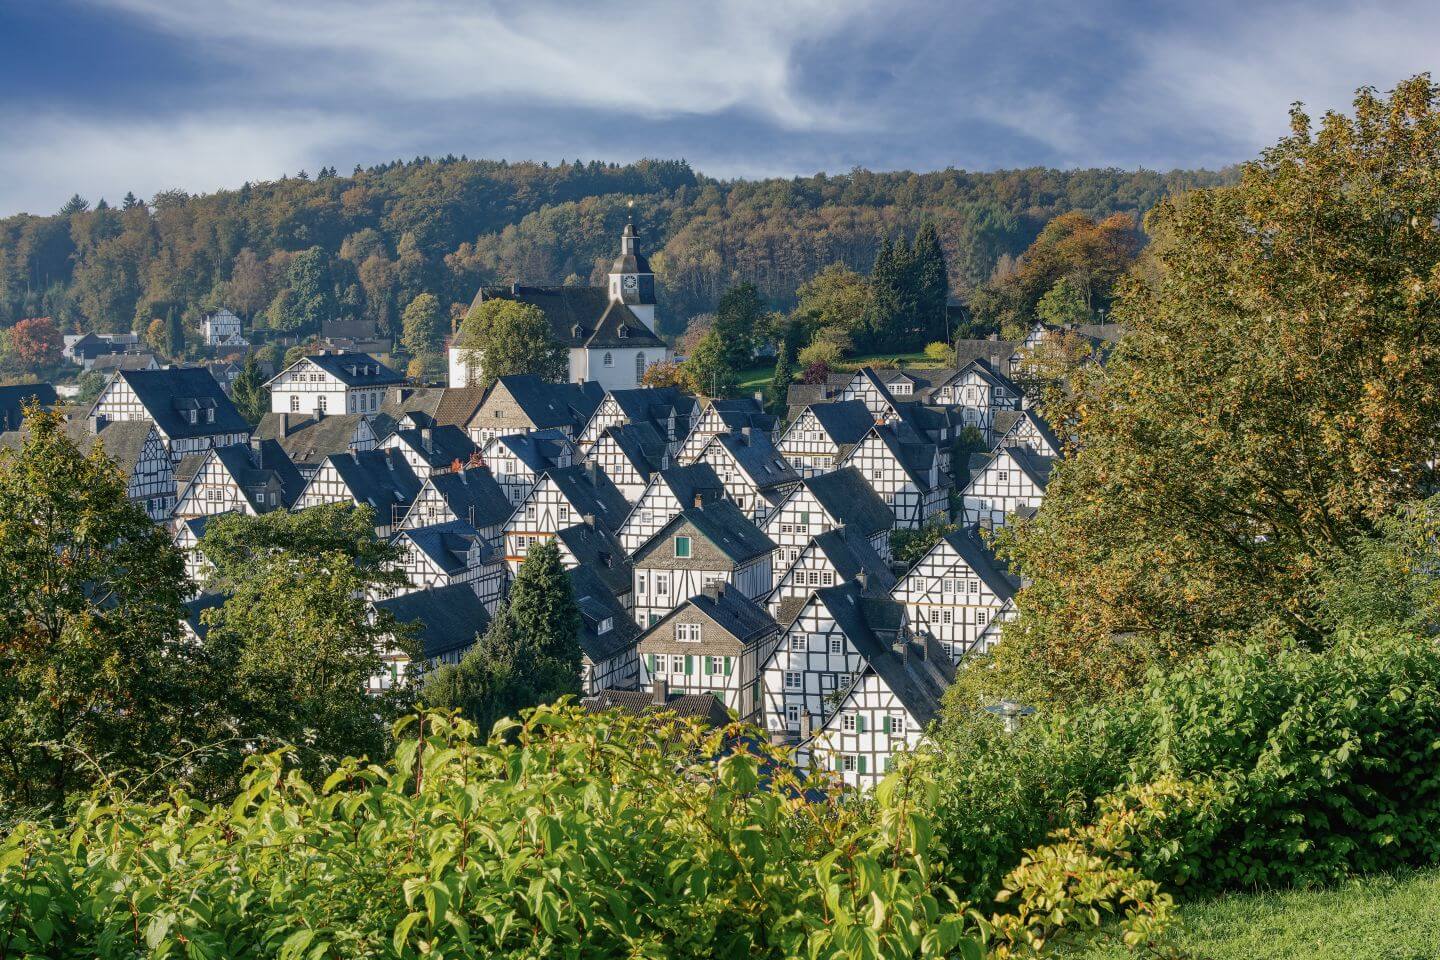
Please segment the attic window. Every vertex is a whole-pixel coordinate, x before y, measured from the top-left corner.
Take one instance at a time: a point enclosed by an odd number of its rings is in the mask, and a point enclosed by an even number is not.
[[[687,536],[676,536],[674,539],[674,556],[678,558],[689,558],[691,555],[691,538]]]
[[[606,617],[598,623],[596,630],[597,635],[602,635],[607,633],[613,628],[614,622],[613,617]]]
[[[206,419],[207,423],[213,423],[215,418],[215,411],[213,407],[206,408]]]

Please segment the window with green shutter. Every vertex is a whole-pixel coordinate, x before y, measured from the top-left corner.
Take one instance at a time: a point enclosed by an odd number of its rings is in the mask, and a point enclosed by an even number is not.
[[[690,675],[694,673],[694,657],[691,655],[685,655],[685,674]]]
[[[712,665],[711,658],[703,658],[704,662],[704,674],[709,677],[712,673]]]
[[[859,715],[857,718],[857,732],[862,734],[866,732],[866,719],[864,715]]]
[[[678,558],[687,558],[691,556],[691,538],[687,536],[676,536],[674,539],[674,556]]]
[[[882,718],[882,727],[883,733],[889,735],[892,731],[890,715],[887,715]]]
[[[653,675],[656,671],[656,659],[655,654],[651,653],[646,655],[648,672]]]
[[[726,657],[723,659],[724,673],[727,676],[731,676],[733,672],[734,658],[730,657]]]

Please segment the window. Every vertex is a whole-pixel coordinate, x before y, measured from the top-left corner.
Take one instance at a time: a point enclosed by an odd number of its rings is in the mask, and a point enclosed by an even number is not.
[[[642,352],[636,354],[636,375],[637,381],[644,377],[646,366],[646,359],[644,353]]]
[[[835,585],[835,575],[834,571],[825,571],[822,577],[823,585],[828,587]]]
[[[205,492],[205,499],[208,501],[220,501],[222,498],[222,491],[217,488],[208,488]]]
[[[856,772],[858,767],[858,759],[856,755],[850,754],[841,755],[841,770],[844,772]]]
[[[876,481],[883,480],[883,470],[877,468],[871,470],[871,479]]]
[[[646,510],[641,512],[640,519],[643,524],[649,524],[653,522],[653,511]]]
[[[829,652],[832,654],[843,654],[843,638],[835,636],[830,638],[829,643]]]
[[[609,352],[604,353],[603,360],[602,359],[603,366],[608,368],[614,366],[613,355]]]
[[[784,677],[784,689],[797,691],[802,689],[802,674],[799,672],[785,672]]]
[[[980,609],[976,614],[976,621],[978,625],[986,625],[988,621],[988,612]]]
[[[890,714],[886,719],[887,721],[888,732],[894,736],[904,736],[906,731],[906,719],[903,713]]]
[[[1005,470],[1000,470],[1002,471],[998,471],[998,481],[1002,483],[1008,482],[1009,476],[1009,472]]]
[[[837,679],[836,675],[827,673],[820,676],[820,690],[823,694],[833,692],[837,686]]]
[[[324,394],[320,394],[317,399],[317,412],[324,412],[327,410],[328,402],[328,397]]]
[[[647,592],[647,582],[648,578],[644,572],[637,573],[636,584],[636,593],[642,595]]]
[[[668,577],[662,575],[657,573],[655,577],[654,586],[654,594],[663,596],[668,594]]]
[[[848,713],[842,717],[842,731],[848,733],[853,733],[857,732],[858,722],[858,718],[856,714]]]
[[[691,538],[687,536],[676,536],[674,539],[674,556],[678,558],[689,558],[691,555]]]
[[[298,394],[291,394],[289,400],[289,408],[291,412],[299,412],[300,406],[300,399]]]
[[[785,707],[785,722],[788,727],[798,728],[800,724],[800,706],[797,704],[790,704]]]
[[[675,625],[675,639],[680,642],[688,642],[697,643],[701,641],[701,628],[699,623],[679,623]]]
[[[597,635],[602,635],[608,633],[613,627],[614,622],[613,617],[608,617],[602,620],[601,620],[597,627]]]
[[[933,624],[939,623],[941,618],[941,609],[933,607],[929,611],[929,621]]]
[[[707,656],[706,671],[707,675],[722,675],[726,672],[724,661],[729,658],[718,656]]]
[[[807,529],[808,529],[810,522],[810,514],[808,510],[799,512],[799,524]]]
[[[188,413],[188,419],[191,424],[194,424],[198,422],[198,413],[194,410],[190,410]]]
[[[567,504],[561,504],[558,509],[559,519],[564,522],[568,522],[570,520],[571,512],[570,506]]]
[[[806,652],[808,649],[808,638],[803,634],[798,634],[791,635],[790,646],[791,651],[798,652]]]
[[[973,595],[979,593],[979,582],[975,580],[968,581],[968,592]]]

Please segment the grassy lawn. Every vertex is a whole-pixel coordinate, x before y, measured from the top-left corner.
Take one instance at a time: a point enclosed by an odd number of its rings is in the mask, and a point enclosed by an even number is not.
[[[1440,957],[1440,870],[1399,876],[1370,878],[1323,890],[1233,896],[1185,905],[1181,910],[1181,928],[1173,938],[1182,955],[1198,960],[1429,960]],[[1067,960],[1122,960],[1132,955],[1121,947],[1066,954]]]
[[[908,353],[878,353],[849,358],[838,365],[837,369],[854,371],[868,364],[873,364],[880,361],[890,361],[898,366],[921,368],[944,366],[929,360],[919,351]],[[768,387],[773,375],[773,364],[738,371],[739,391],[746,394]]]

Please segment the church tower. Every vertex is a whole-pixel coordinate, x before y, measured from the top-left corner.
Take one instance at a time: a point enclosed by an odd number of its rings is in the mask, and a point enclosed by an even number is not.
[[[612,301],[624,303],[653,333],[655,329],[655,316],[656,304],[654,275],[645,257],[639,252],[636,233],[632,219],[627,221],[622,233],[620,255],[612,265],[609,275],[609,296]]]

